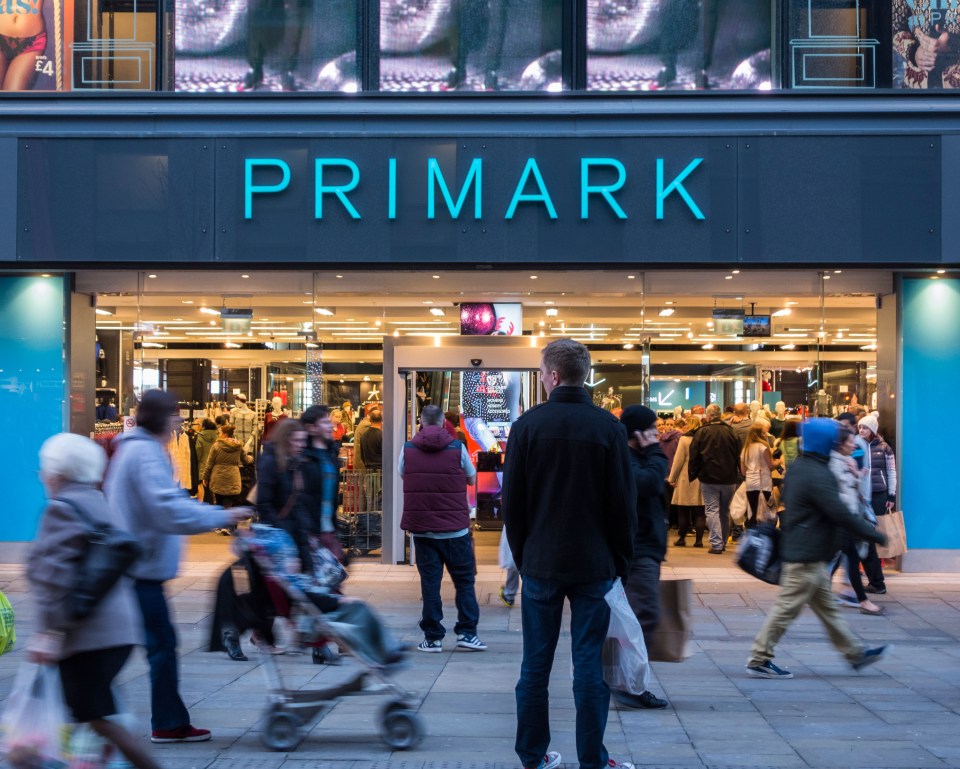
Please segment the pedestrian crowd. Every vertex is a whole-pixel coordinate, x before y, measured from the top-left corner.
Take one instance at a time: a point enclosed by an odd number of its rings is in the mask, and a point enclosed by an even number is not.
[[[873,616],[883,611],[869,596],[887,592],[877,546],[886,541],[876,522],[894,509],[897,478],[893,451],[881,436],[877,414],[844,412],[835,419],[791,417],[780,402],[772,413],[758,404],[737,404],[726,414],[715,403],[663,418],[643,405],[627,406],[618,416],[595,405],[583,385],[591,371],[590,352],[579,342],[561,338],[542,349],[540,378],[548,399],[519,416],[509,435],[502,473],[503,533],[499,556],[507,576],[498,596],[508,608],[520,601],[524,649],[516,690],[516,753],[525,769],[555,769],[562,757],[551,749],[549,683],[565,608],[569,603],[577,759],[581,769],[633,769],[608,753],[603,741],[611,697],[626,708],[665,708],[669,703],[650,691],[612,689],[604,680],[603,650],[611,617],[609,597],[618,579],[647,645],[661,618],[660,573],[671,525],[677,529],[674,547],[692,546],[720,556],[748,531],[777,527],[782,570],[778,596],[750,650],[745,673],[756,678],[792,678],[791,672],[773,662],[776,644],[805,605],[810,607],[826,627],[831,642],[857,671],[884,658],[890,646],[865,647],[849,630],[839,608],[843,602]],[[157,743],[207,741],[211,732],[193,724],[179,691],[177,641],[164,586],[179,570],[181,535],[234,527],[254,517],[260,546],[285,582],[304,590],[316,607],[350,624],[369,664],[387,667],[399,661],[403,651],[372,611],[344,597],[337,581],[321,582],[320,572],[350,563],[336,531],[340,481],[339,440],[351,432],[366,470],[380,470],[383,462],[382,411],[376,409],[354,428],[352,412],[311,405],[299,418],[274,419],[258,465],[255,504],[238,497],[242,447],[231,425],[203,425],[203,478],[218,504],[204,504],[174,483],[165,443],[180,421],[175,396],[156,390],[143,394],[135,428],[122,434],[108,467],[104,450],[86,438],[62,433],[45,442],[39,461],[48,503],[26,568],[37,609],[35,630],[27,646],[30,661],[58,667],[65,701],[76,722],[88,724],[135,767],[157,767],[147,750],[117,720],[112,684],[136,645],[145,645],[150,671],[152,741]],[[420,652],[441,653],[445,636],[441,588],[445,570],[455,586],[456,649],[482,653],[469,490],[478,475],[463,437],[439,407],[427,404],[419,414],[420,429],[402,446],[397,469],[403,485],[401,529],[408,533],[421,585]],[[287,651],[297,651],[297,629],[269,591],[255,588],[256,564],[242,558],[219,577],[209,648],[244,662],[244,634],[261,654],[283,653],[275,629],[286,627]],[[90,518],[101,528],[133,534],[141,554],[82,620],[69,618],[72,577],[88,546]],[[831,590],[831,574],[842,564],[854,594],[837,596]],[[335,639],[314,646],[314,662],[335,662],[339,649]]]

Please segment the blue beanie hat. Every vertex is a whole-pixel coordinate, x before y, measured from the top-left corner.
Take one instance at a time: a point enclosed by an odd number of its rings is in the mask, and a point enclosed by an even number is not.
[[[801,427],[802,451],[806,454],[814,454],[824,457],[829,457],[838,437],[839,426],[836,421],[826,418],[813,418],[804,422]]]

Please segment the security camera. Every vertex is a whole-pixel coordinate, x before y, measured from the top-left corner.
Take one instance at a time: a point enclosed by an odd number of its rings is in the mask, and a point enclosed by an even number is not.
[[[483,362],[482,359],[476,358],[472,358],[470,362],[474,367],[478,367],[482,365]]]

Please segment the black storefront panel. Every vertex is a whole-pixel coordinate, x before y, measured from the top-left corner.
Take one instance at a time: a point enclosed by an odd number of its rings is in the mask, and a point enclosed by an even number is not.
[[[466,138],[300,138],[20,140],[18,151],[18,258],[25,261],[89,262],[258,263],[630,264],[888,262],[936,262],[940,260],[940,145],[937,137],[766,137],[747,138],[528,137]]]
[[[19,210],[18,215],[18,259],[28,261],[93,262],[179,262],[212,261],[214,244],[214,145],[212,141],[187,139],[39,139],[20,141],[18,159]]]
[[[740,256],[745,263],[760,263],[773,260],[789,263],[832,262],[896,263],[907,262],[931,263],[940,261],[941,226],[940,197],[941,154],[939,137],[840,137],[758,137],[740,140]]]

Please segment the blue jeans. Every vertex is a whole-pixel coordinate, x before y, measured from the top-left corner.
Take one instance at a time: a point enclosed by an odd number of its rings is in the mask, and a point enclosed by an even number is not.
[[[603,742],[609,707],[610,691],[603,679],[601,653],[609,624],[610,610],[604,598],[612,585],[612,580],[572,584],[524,576],[522,587],[523,655],[520,678],[516,686],[517,720],[516,752],[524,767],[536,767],[548,751],[550,740],[548,684],[560,631],[565,598],[569,600],[571,609],[570,633],[574,674],[573,688],[576,711],[576,742],[580,769],[600,769],[606,767],[609,756]]]
[[[442,600],[440,590],[445,566],[454,584],[458,619],[454,629],[456,634],[476,634],[479,617],[479,608],[475,591],[475,557],[470,534],[450,539],[436,539],[420,536],[414,536],[417,569],[420,575],[422,599],[422,618],[419,625],[427,640],[441,640],[445,634]]]
[[[736,484],[717,484],[701,482],[700,486],[705,508],[705,513],[711,546],[715,550],[723,549],[729,536],[731,523],[729,510],[736,488]]]
[[[150,580],[135,580],[135,589],[143,618],[146,640],[146,648],[150,670],[151,690],[151,724],[153,730],[165,730],[176,729],[190,724],[189,714],[178,692],[178,666],[176,633],[171,623],[163,589],[163,582]]]

